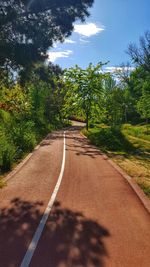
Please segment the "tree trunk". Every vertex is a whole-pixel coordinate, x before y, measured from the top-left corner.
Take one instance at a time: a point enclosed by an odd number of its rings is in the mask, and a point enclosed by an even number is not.
[[[126,124],[128,120],[127,117],[127,110],[125,106],[125,115],[124,113],[125,117],[125,122]]]
[[[87,112],[86,117],[86,129],[88,132],[89,126],[89,114]]]

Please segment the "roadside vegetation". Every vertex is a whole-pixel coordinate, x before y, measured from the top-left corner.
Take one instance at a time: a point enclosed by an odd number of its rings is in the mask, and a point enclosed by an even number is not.
[[[123,132],[130,137],[131,136],[132,138],[135,137],[135,139],[140,140],[145,142],[150,143],[150,126],[149,124],[143,125],[138,125],[134,126],[129,124],[125,124],[123,127]]]
[[[69,123],[65,117],[63,111],[65,90],[65,86],[63,76],[63,71],[59,66],[51,64],[48,57],[48,49],[52,48],[56,42],[62,42],[73,32],[73,25],[76,20],[84,21],[89,14],[88,8],[92,6],[94,0],[84,0],[80,1],[76,0],[70,1],[42,1],[26,1],[22,0],[18,1],[14,0],[10,1],[1,1],[0,16],[0,175],[7,172],[22,158],[29,152],[32,151],[36,144],[48,133],[53,130],[58,129]],[[0,187],[4,184],[0,181]]]
[[[128,124],[124,124],[120,129],[114,129],[107,125],[103,124],[100,125],[96,125],[88,131],[84,128],[83,133],[88,137],[92,144],[96,145],[101,151],[105,153],[113,160],[132,177],[133,177],[140,186],[150,198],[150,142],[147,142],[147,134],[142,134],[142,138],[146,137],[146,139],[142,139],[134,140],[134,134],[132,139],[131,132],[135,133],[137,126],[133,126]],[[150,125],[145,126],[138,126],[138,128],[142,133],[147,126],[150,130]],[[128,128],[130,133],[130,137],[128,134]]]
[[[130,64],[123,64],[112,73],[104,72],[103,68],[105,64],[99,63],[94,67],[91,63],[84,71],[77,66],[66,71],[65,75],[67,86],[72,89],[67,93],[66,103],[70,103],[67,111],[77,116],[82,116],[86,122],[86,128],[82,131],[89,139],[91,143],[97,146],[106,153],[130,175],[134,178],[148,196],[150,197],[150,127],[149,123],[150,117],[150,32],[146,32],[144,36],[140,38],[140,43],[138,47],[136,44],[130,44],[127,51],[130,56],[135,68],[131,68]]]
[[[36,144],[51,131],[63,127],[67,122],[62,116],[62,111],[61,113],[63,98],[62,91],[63,85],[61,68],[57,67],[57,74],[53,72],[53,66],[49,65],[48,67],[39,66],[33,69],[27,82],[22,87],[19,83],[11,85],[8,87],[4,84],[1,85],[0,98],[0,159],[0,165],[1,173],[9,171],[15,162],[17,162],[29,152],[32,151]],[[44,81],[46,77],[47,81]]]

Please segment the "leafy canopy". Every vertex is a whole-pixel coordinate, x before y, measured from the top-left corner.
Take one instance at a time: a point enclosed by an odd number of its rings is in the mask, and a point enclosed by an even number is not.
[[[88,67],[85,69],[83,69],[76,65],[75,68],[71,68],[65,72],[65,78],[67,85],[68,90],[66,96],[66,106],[67,112],[73,113],[71,114],[74,115],[78,113],[83,114],[84,117],[86,117],[87,127],[88,128],[89,119],[94,115],[96,116],[100,107],[100,101],[102,93],[102,81],[105,76],[106,75],[101,73],[101,69],[104,64],[100,63],[99,63],[95,66],[90,63]]]
[[[94,0],[0,0],[0,66],[8,65],[15,66],[27,66],[33,62],[46,59],[47,55],[46,53],[48,48],[52,46],[54,42],[58,41],[63,42],[64,38],[68,37],[71,33],[73,29],[73,23],[79,19],[84,22],[85,17],[89,15],[88,8],[92,6]]]
[[[127,52],[130,56],[132,60],[135,64],[137,66],[142,66],[146,72],[150,73],[150,31],[146,31],[143,37],[142,35],[139,40],[139,46],[135,45],[137,44],[131,43],[129,46]]]

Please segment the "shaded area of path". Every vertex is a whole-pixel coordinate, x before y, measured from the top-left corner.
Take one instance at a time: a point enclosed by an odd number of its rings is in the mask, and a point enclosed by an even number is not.
[[[54,266],[52,267],[61,266],[103,266],[102,261],[103,256],[107,255],[107,251],[103,241],[102,240],[109,236],[109,231],[94,221],[87,218],[82,213],[63,208],[59,202],[55,202],[48,222],[45,229],[44,242],[49,245],[47,250],[45,250],[45,245],[43,245],[40,258],[34,266],[38,267]],[[34,227],[39,221],[42,215],[39,208],[43,204],[38,202],[28,202],[17,198],[12,200],[9,209],[5,208],[1,210],[0,231],[0,256],[1,260],[0,267],[17,267],[22,259],[23,253],[30,241]],[[15,257],[17,251],[19,257]],[[7,240],[7,246],[5,241],[5,240]]]
[[[103,257],[107,255],[107,250],[105,246],[104,239],[109,237],[109,231],[104,227],[99,224],[95,221],[85,217],[83,213],[66,208],[63,208],[60,203],[56,201],[55,203],[48,221],[43,235],[40,242],[40,246],[38,247],[33,260],[31,266],[41,267],[42,266],[54,266],[52,267],[61,266],[66,266],[70,267],[81,266],[103,266]],[[41,257],[35,257],[40,253]]]
[[[1,209],[0,218],[0,267],[15,267],[19,266],[22,259],[29,243],[42,215],[39,207],[44,204],[41,202],[31,202],[22,200],[18,198],[11,199],[11,202],[9,208],[5,208]]]

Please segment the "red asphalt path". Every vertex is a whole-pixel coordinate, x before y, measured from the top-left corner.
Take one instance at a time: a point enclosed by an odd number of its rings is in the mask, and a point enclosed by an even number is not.
[[[66,131],[66,156],[65,169],[61,185],[53,207],[30,264],[30,267],[106,267],[150,267],[150,262],[149,258],[150,252],[150,216],[135,193],[127,182],[99,152],[97,149],[88,144],[87,140],[79,134],[77,127],[73,127]],[[52,133],[47,140],[43,140],[38,150],[35,151],[29,161],[8,181],[8,185],[0,191],[0,267],[20,267],[22,261],[38,225],[55,187],[61,168],[63,152],[63,131]]]

